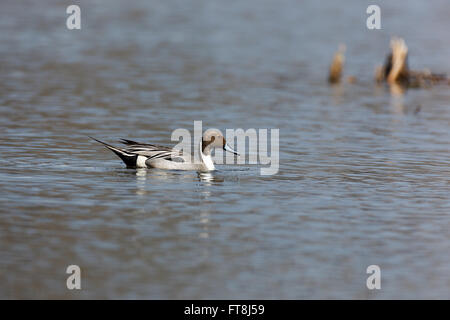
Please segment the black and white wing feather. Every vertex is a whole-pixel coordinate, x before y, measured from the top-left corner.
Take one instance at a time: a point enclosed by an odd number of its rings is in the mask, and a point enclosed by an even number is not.
[[[121,143],[125,144],[124,148],[115,147],[97,139],[90,137],[92,139],[102,144],[106,147],[112,151],[121,158],[124,163],[129,167],[133,167],[140,166],[148,160],[161,159],[178,162],[184,162],[185,160],[180,150],[173,149],[168,147],[151,144],[143,143],[138,142],[126,139],[121,139]]]
[[[157,145],[153,144],[142,143],[126,139],[121,139],[121,143],[125,144],[127,146],[123,149],[131,153],[140,155],[145,156],[149,159],[162,159],[171,160],[176,159],[182,157],[182,151],[178,150],[164,146]]]

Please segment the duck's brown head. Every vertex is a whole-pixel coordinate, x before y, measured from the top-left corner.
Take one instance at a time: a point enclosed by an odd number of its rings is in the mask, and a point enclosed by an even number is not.
[[[221,148],[224,150],[235,154],[238,155],[238,153],[229,146],[226,141],[224,137],[220,131],[216,129],[209,129],[203,134],[202,141],[202,153],[206,155],[210,155],[213,148]]]

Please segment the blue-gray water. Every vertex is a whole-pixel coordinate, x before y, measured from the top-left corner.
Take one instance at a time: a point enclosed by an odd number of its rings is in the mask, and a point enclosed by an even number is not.
[[[450,93],[448,85],[406,91],[405,96],[393,96],[386,87],[373,85],[374,67],[384,61],[391,35],[403,36],[410,50],[410,68],[450,73],[450,5],[448,1],[377,1],[381,8],[382,30],[369,31],[366,27],[366,1],[217,1],[77,1],[81,8],[82,30],[67,31],[65,9],[73,1],[7,1],[0,3],[0,298],[282,298],[286,299],[333,298],[450,298]],[[193,120],[203,120],[203,128],[280,128],[280,171],[274,176],[261,176],[257,165],[223,165],[206,180],[194,172],[126,169],[115,155],[88,138],[88,134],[113,143],[121,137],[169,145],[171,132],[179,127],[193,130]],[[345,75],[356,75],[358,82],[331,88],[326,82],[327,69],[334,52],[341,41],[347,45]],[[69,291],[66,287],[66,268],[73,263],[82,269],[82,291]],[[369,291],[366,286],[366,267],[373,264],[381,266],[381,290]]]

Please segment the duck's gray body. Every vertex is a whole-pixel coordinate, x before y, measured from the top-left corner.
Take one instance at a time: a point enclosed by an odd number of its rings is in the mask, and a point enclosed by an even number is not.
[[[155,168],[173,170],[213,171],[215,168],[211,155],[211,150],[215,147],[221,147],[230,152],[237,153],[229,147],[220,132],[212,129],[204,134],[200,143],[200,163],[192,162],[190,155],[185,155],[179,150],[163,146],[138,142],[126,139],[121,139],[121,142],[126,146],[119,148],[108,144],[97,139],[90,137],[94,140],[102,144],[120,157],[127,167],[138,168]]]

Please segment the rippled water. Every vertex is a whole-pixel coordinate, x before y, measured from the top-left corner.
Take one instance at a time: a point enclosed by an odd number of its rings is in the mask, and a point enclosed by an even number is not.
[[[373,68],[384,60],[391,34],[404,37],[410,49],[410,67],[450,73],[449,1],[378,1],[382,11],[382,31],[368,31],[365,26],[367,1],[349,1],[341,8],[337,2],[295,1],[79,1],[82,13],[82,31],[68,31],[65,26],[67,1],[10,1],[0,3],[0,284],[0,298],[352,298],[450,298],[450,157],[450,90],[446,85],[408,91],[402,96],[391,95],[388,88],[373,85]],[[116,156],[88,138],[88,134],[112,142],[121,137],[169,145],[171,132],[179,127],[193,130],[193,120],[203,120],[203,128],[280,128],[280,169],[277,175],[261,177],[258,165],[221,165],[210,177],[191,172],[126,169]],[[340,41],[347,44],[346,74],[358,77],[358,83],[331,87],[325,82],[327,66]],[[71,291],[66,289],[66,268],[73,263],[82,269],[82,291]],[[381,290],[369,291],[366,287],[366,266],[379,264],[382,274]]]

